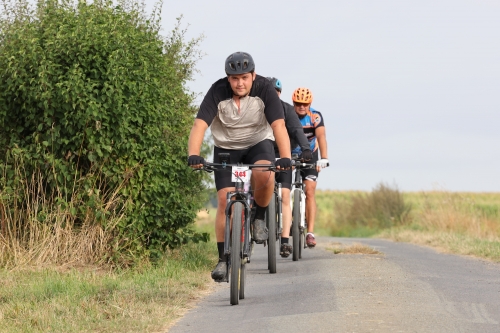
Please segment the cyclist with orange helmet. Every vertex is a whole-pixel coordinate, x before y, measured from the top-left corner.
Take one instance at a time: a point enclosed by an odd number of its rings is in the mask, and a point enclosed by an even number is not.
[[[290,203],[290,195],[292,180],[292,170],[287,170],[276,175],[276,182],[281,183],[282,187],[282,204],[283,226],[281,237],[281,244],[280,253],[281,257],[286,258],[293,252],[292,244],[289,244],[290,228],[292,217],[292,211]],[[312,158],[312,154],[308,140],[304,133],[302,125],[298,118],[293,106],[281,100],[283,108],[285,120],[285,124],[290,140],[291,147],[299,146],[302,151],[302,158],[306,161],[310,161]],[[279,96],[281,96],[282,84],[280,80],[274,77],[268,77],[269,80]],[[280,157],[277,145],[275,145],[276,158]]]
[[[318,175],[320,171],[328,165],[328,157],[326,135],[322,113],[311,108],[311,104],[313,100],[312,92],[307,88],[297,88],[293,93],[292,98],[295,111],[298,116],[303,128],[305,134],[309,142],[312,153],[312,162],[316,162],[316,169],[305,169],[301,170],[305,186],[306,202],[306,209],[307,229],[306,242],[307,246],[311,248],[316,245],[314,233],[314,226],[316,214],[316,206],[315,193]],[[300,154],[302,151],[301,147],[292,147],[292,154]]]

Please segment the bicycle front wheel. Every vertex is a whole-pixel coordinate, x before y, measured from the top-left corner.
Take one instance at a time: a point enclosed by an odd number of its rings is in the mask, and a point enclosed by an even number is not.
[[[246,270],[247,258],[246,258],[242,255],[241,263],[240,268],[240,274],[239,295],[239,299],[244,299],[245,297],[245,290],[246,274]],[[249,226],[245,223],[246,219],[245,218],[245,209],[243,209],[242,212],[242,219],[241,217],[242,225],[242,230],[241,234],[242,234],[240,245],[241,243],[241,250],[242,254],[244,253],[245,249],[245,243],[247,243],[250,241],[247,238],[250,233],[246,230]],[[248,253],[248,256],[250,256],[250,253]],[[251,249],[250,247],[250,251],[251,253]]]
[[[293,249],[293,261],[298,261],[300,256],[301,246],[300,242],[301,238],[300,233],[300,190],[294,190],[293,201],[293,212],[292,227]]]
[[[241,265],[242,261],[241,256],[242,224],[242,218],[243,204],[239,202],[235,202],[233,206],[232,223],[231,240],[230,259],[231,263],[230,286],[230,305],[237,305],[239,302],[240,276],[241,272]]]
[[[277,194],[273,193],[271,200],[268,206],[266,217],[267,217],[268,237],[268,268],[270,273],[272,274],[276,273],[276,248],[277,244],[276,243],[277,239],[276,232],[276,195]]]

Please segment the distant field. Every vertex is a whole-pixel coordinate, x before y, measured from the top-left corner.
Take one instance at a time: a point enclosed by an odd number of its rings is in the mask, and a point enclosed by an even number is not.
[[[368,198],[370,192],[340,191],[318,191],[317,196],[318,209],[317,232],[323,235],[338,236],[371,236],[380,237],[432,246],[448,252],[478,256],[500,262],[500,193],[467,193],[438,191],[420,192],[403,192],[399,193],[406,206],[410,208],[408,214],[403,221],[387,226],[382,226],[375,223],[361,223],[346,219],[346,211],[352,210],[354,198]],[[358,211],[365,208],[361,205],[357,205]]]

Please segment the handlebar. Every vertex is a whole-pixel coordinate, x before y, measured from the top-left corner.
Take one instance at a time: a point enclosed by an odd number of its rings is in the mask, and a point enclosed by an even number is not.
[[[222,170],[226,169],[227,171],[231,171],[231,167],[248,167],[249,169],[260,168],[266,169],[273,172],[280,172],[284,170],[277,169],[276,165],[270,164],[243,164],[239,163],[237,164],[215,163],[205,162],[204,166],[201,168],[197,168],[194,170],[202,170],[208,172],[212,172],[218,170]]]
[[[299,159],[293,159],[292,162],[292,167],[294,167],[298,169],[311,169],[316,167],[316,162],[314,163],[301,162],[301,160]],[[327,168],[329,165],[329,163],[327,163]]]
[[[314,168],[316,167],[316,163],[312,163],[304,162],[299,154],[292,154],[292,159],[291,157],[292,163],[292,167],[298,168],[301,169]],[[327,167],[329,167],[329,163],[327,163]]]

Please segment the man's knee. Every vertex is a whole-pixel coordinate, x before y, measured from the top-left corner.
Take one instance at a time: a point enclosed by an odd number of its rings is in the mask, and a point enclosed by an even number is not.
[[[282,189],[282,204],[283,206],[287,206],[290,205],[290,190],[286,189]]]
[[[274,186],[274,173],[269,171],[265,171],[267,172],[259,172],[257,173],[253,172],[254,178],[255,187],[256,189],[269,186]]]
[[[225,188],[223,189],[222,189],[217,192],[218,202],[218,210],[225,210],[227,203],[227,192],[230,190]]]
[[[306,181],[308,182],[304,182],[306,186],[305,185],[305,189],[306,197],[314,197],[315,193],[316,185],[318,183],[311,181]]]

